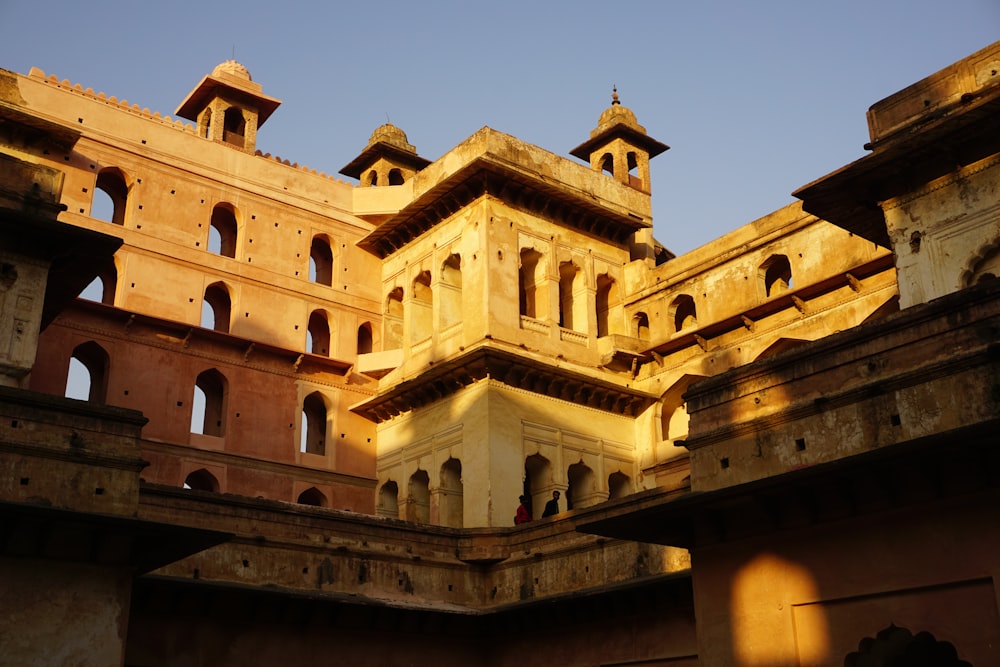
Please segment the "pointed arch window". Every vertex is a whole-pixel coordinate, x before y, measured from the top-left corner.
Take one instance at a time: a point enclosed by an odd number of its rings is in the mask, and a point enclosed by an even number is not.
[[[124,225],[129,190],[124,173],[119,168],[110,167],[101,170],[98,174],[94,196],[91,207],[91,217],[118,225]]]
[[[614,176],[614,156],[609,152],[602,155],[599,161],[599,166],[600,170],[610,175]]]
[[[397,483],[391,480],[383,484],[379,491],[378,497],[377,514],[383,516],[394,518],[399,518],[399,502],[398,498],[399,492]]]
[[[208,251],[226,257],[235,258],[238,238],[238,226],[235,208],[229,203],[219,203],[213,209],[210,223]]]
[[[567,501],[567,509],[577,509],[596,504],[596,477],[593,470],[584,463],[580,462],[569,466],[567,471],[568,485],[566,493]]]
[[[596,283],[597,287],[595,299],[597,322],[597,336],[602,337],[615,333],[615,320],[616,312],[620,305],[617,282],[607,274],[598,275]]]
[[[235,107],[229,107],[224,114],[223,141],[232,145],[242,148],[245,146],[245,134],[246,122],[242,109]]]
[[[441,525],[453,527],[463,527],[464,522],[462,468],[461,462],[454,458],[449,458],[442,466],[440,472],[440,483],[438,491],[439,500],[438,504],[440,521]]]
[[[431,286],[431,275],[429,271],[422,271],[414,280],[412,286],[412,297],[411,320],[412,342],[416,343],[425,340],[431,336],[433,329],[433,294]]]
[[[205,469],[201,468],[188,474],[184,481],[183,488],[187,489],[211,492],[216,493],[220,492],[220,484],[218,480],[212,473]]]
[[[575,331],[585,331],[587,317],[585,307],[578,294],[582,286],[582,272],[572,261],[560,263],[559,268],[559,327]]]
[[[462,282],[461,257],[457,254],[451,254],[444,262],[441,269],[440,298],[440,316],[442,328],[447,328],[460,322],[462,318]]]
[[[358,327],[357,338],[357,354],[367,354],[373,352],[373,340],[372,327],[369,322],[365,322]]]
[[[792,273],[789,259],[784,255],[773,255],[762,263],[758,271],[758,276],[766,298],[789,290],[792,286]]]
[[[326,312],[322,310],[315,310],[310,314],[307,332],[307,350],[312,354],[323,356],[329,356],[330,350],[331,335],[328,316]]]
[[[402,346],[403,332],[403,291],[402,287],[396,287],[387,295],[384,318],[384,333],[383,338],[384,349],[397,349]]]
[[[318,392],[313,392],[303,400],[300,451],[304,453],[326,455],[327,429],[327,405],[323,396]]]
[[[106,400],[110,360],[106,351],[97,343],[92,340],[76,347],[72,353],[67,380],[65,396],[98,404],[104,404]]]
[[[430,522],[430,507],[429,474],[423,470],[417,470],[410,478],[408,488],[409,500],[407,508],[408,510],[407,521],[426,524]]]
[[[232,304],[228,289],[224,283],[218,282],[211,285],[205,290],[200,327],[229,333],[230,328],[230,321]]]
[[[621,498],[632,493],[633,489],[630,477],[621,471],[617,471],[609,475],[608,481],[609,499]]]
[[[333,256],[329,239],[320,235],[316,235],[311,242],[309,274],[311,281],[320,284],[330,286],[332,285],[333,268]]]
[[[388,173],[388,185],[402,185],[404,182],[404,178],[400,169],[396,168],[392,168]]]
[[[543,507],[550,494],[554,484],[552,463],[547,458],[539,454],[533,454],[525,458],[524,471],[523,493],[528,499],[528,508],[534,518],[537,514],[533,509],[537,501],[538,507]]]
[[[546,319],[548,312],[547,290],[545,288],[545,264],[542,254],[533,248],[523,248],[520,252],[519,281],[519,305],[520,315],[535,319]]]
[[[325,494],[324,494],[315,487],[310,487],[299,494],[296,502],[299,504],[321,507],[329,507],[329,502]]]
[[[636,313],[633,319],[633,335],[640,340],[647,341],[650,339],[649,321],[648,315],[644,312],[641,311]]]
[[[117,285],[117,269],[113,260],[110,260],[87,287],[80,293],[79,298],[109,305],[113,305],[114,303]]]
[[[209,369],[199,374],[196,380],[194,391],[191,424],[191,433],[219,437],[225,436],[225,422],[227,391],[227,381],[224,375],[216,369]]]
[[[378,187],[378,176],[377,172],[373,168],[367,175],[366,180],[368,187]]]
[[[696,311],[694,299],[689,295],[681,295],[675,298],[671,304],[670,309],[670,314],[671,320],[674,326],[674,331],[679,332],[685,329],[696,327],[697,323]]]
[[[628,180],[629,185],[637,189],[643,189],[643,179],[639,169],[639,159],[637,153],[633,151],[629,151],[627,154]]]

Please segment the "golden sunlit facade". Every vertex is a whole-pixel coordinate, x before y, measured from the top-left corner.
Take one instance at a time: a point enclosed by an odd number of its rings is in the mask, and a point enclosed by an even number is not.
[[[996,452],[1000,214],[1000,48],[998,43],[871,107],[871,154],[795,192],[800,200],[680,257],[652,237],[650,161],[667,150],[615,95],[587,138],[565,158],[486,126],[434,161],[420,156],[399,127],[382,124],[336,178],[256,150],[257,133],[281,105],[234,60],[219,65],[167,116],[33,69],[27,76],[0,70],[0,242],[3,333],[0,442],[5,541],[0,560],[4,618],[0,641],[16,664],[228,665],[327,662],[364,665],[890,665],[892,656],[932,652],[937,665],[992,664],[999,646]],[[519,495],[534,521],[513,526]],[[543,506],[559,491],[559,513],[543,518]]]

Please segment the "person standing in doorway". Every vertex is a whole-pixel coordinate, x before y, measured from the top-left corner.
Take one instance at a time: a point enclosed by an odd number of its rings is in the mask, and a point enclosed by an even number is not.
[[[524,494],[519,497],[520,504],[517,508],[514,521],[515,525],[518,525],[532,521],[532,517],[527,505],[528,501],[527,497]]]
[[[541,518],[546,518],[557,514],[560,512],[559,505],[560,492],[557,490],[553,490],[552,497],[546,504]]]

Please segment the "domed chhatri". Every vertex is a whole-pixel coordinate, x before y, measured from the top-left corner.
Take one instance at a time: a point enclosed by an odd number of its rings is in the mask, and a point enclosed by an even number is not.
[[[643,126],[639,124],[633,111],[626,107],[621,105],[616,87],[613,87],[612,100],[612,104],[600,115],[597,128],[591,131],[590,136],[594,137],[616,124],[622,124],[630,127],[646,135],[646,130]]]
[[[371,135],[368,144],[369,147],[381,142],[391,145],[411,153],[416,154],[416,150],[414,146],[410,144],[404,131],[391,123],[385,123],[374,130]]]
[[[361,154],[340,170],[341,174],[361,180],[367,186],[401,185],[431,162],[418,155],[415,146],[409,143],[406,134],[399,127],[387,122],[373,131],[366,147]]]
[[[613,87],[611,106],[601,113],[597,127],[590,132],[590,139],[570,151],[573,156],[589,162],[594,170],[605,172],[624,185],[650,193],[649,160],[667,150],[668,146],[648,136],[645,128],[639,124],[634,113],[629,109],[621,105],[616,87]]]
[[[257,131],[280,104],[279,100],[263,93],[261,85],[253,81],[248,68],[234,60],[226,60],[215,67],[210,74],[206,75],[176,110],[176,115],[196,122],[199,134],[205,138],[232,146],[249,153],[254,153]]]
[[[253,81],[250,73],[246,67],[235,60],[226,60],[215,67],[212,72],[212,76],[229,75],[249,81]]]

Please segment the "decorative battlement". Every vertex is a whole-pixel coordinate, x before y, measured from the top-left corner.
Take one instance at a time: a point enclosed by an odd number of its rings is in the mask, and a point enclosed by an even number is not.
[[[173,129],[197,136],[197,129],[194,124],[186,122],[179,118],[175,118],[152,111],[148,107],[144,108],[137,104],[130,104],[128,100],[106,95],[103,91],[95,93],[92,87],[84,88],[81,84],[72,82],[67,79],[60,79],[54,74],[48,74],[39,68],[33,66],[27,75],[31,78],[81,96],[116,108],[127,113],[139,116],[145,119],[155,121]],[[258,149],[253,153],[256,156],[271,160],[283,165],[339,183],[347,185],[355,185],[332,175],[286,159],[263,152]]]

